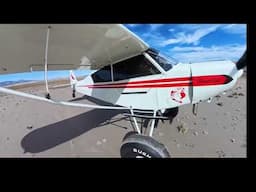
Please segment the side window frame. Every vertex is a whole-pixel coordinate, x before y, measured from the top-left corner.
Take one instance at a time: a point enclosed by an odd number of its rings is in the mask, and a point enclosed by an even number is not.
[[[128,79],[142,77],[154,75],[164,74],[166,73],[159,65],[148,53],[145,52],[141,54],[131,58],[129,58],[125,60],[119,62],[115,64],[108,65],[100,69],[91,75],[94,83],[98,83],[113,82],[126,80]],[[148,61],[147,62],[155,68],[157,72],[153,74],[147,75],[148,74],[142,75],[141,75],[133,77],[129,77],[121,79],[116,79],[115,76],[115,66],[124,62],[131,59],[135,59],[137,57],[141,57],[142,55],[144,59]],[[102,70],[106,70],[103,68],[109,68],[107,69],[109,72],[110,78],[106,81],[97,79],[97,74],[101,72]]]
[[[144,52],[143,54],[145,57],[146,58],[150,61],[150,63],[156,67],[161,73],[162,74],[166,74],[167,72],[153,59],[148,53]]]

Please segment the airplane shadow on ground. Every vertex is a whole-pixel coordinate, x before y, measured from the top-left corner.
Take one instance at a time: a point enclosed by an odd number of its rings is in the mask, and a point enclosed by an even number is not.
[[[96,128],[102,124],[102,123],[106,124],[106,121],[121,113],[125,112],[125,110],[108,110],[94,109],[74,117],[45,126],[37,129],[31,132],[24,137],[21,142],[21,145],[24,150],[24,153],[28,152],[33,153],[37,153],[45,151],[79,136],[94,128]],[[87,99],[91,101],[100,105],[109,105],[109,104],[99,100],[92,98],[86,97],[75,99],[72,101],[78,100]],[[124,118],[120,118],[121,121]],[[119,121],[115,120],[114,122]],[[110,123],[112,122],[107,122]]]

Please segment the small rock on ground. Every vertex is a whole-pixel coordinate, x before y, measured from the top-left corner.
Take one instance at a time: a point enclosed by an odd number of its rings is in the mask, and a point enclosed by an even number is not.
[[[208,132],[206,131],[202,131],[202,132],[204,135],[208,135]]]
[[[28,124],[27,129],[32,129],[33,127],[33,125],[29,125]]]
[[[98,142],[95,144],[100,145],[103,143],[101,141],[96,141]]]
[[[198,136],[198,132],[195,131],[193,134],[196,136]]]
[[[215,104],[219,105],[217,106],[223,106],[223,104],[224,103],[220,102]]]

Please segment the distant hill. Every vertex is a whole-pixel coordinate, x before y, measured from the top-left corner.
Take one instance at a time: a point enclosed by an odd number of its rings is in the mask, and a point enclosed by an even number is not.
[[[28,87],[45,85],[45,81],[43,80],[19,80],[17,81],[8,81],[0,82],[0,87],[5,87],[15,89],[25,88]],[[52,79],[48,80],[49,85],[50,87],[48,88],[54,88],[59,86],[68,85],[70,84],[69,78],[55,78],[57,79]],[[80,80],[84,79],[87,76],[78,76],[77,79]]]

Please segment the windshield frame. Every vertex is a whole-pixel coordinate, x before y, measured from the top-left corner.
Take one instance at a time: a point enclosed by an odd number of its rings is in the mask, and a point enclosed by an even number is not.
[[[158,51],[154,49],[151,48],[146,51],[147,54],[153,59],[154,59],[155,62],[158,63],[159,66],[166,72],[170,70],[176,65],[179,63],[177,60],[163,53],[161,53]]]

